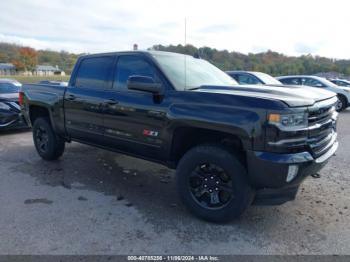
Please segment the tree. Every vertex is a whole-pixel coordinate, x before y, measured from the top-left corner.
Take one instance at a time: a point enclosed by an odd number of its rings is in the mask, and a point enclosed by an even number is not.
[[[10,62],[15,66],[15,67],[17,71],[23,71],[27,70],[25,69],[25,65],[20,61],[15,59]]]
[[[19,58],[17,62],[22,68],[24,71],[29,71],[33,72],[35,69],[37,65],[38,61],[38,55],[36,50],[32,48],[28,47],[21,47],[19,50]]]

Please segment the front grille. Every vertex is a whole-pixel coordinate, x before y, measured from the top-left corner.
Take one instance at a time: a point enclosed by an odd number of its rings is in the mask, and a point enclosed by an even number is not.
[[[309,149],[315,158],[317,158],[326,152],[333,144],[336,140],[336,124],[335,115],[337,114],[335,111],[336,98],[332,98],[327,100],[316,103],[315,105],[309,108],[309,112],[308,143]]]

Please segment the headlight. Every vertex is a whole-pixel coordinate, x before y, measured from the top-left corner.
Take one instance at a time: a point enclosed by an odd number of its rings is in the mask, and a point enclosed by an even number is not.
[[[292,131],[293,130],[302,128],[306,128],[308,125],[308,115],[307,113],[287,114],[278,114],[274,113],[268,115],[268,122],[273,125],[277,126],[282,130]]]
[[[0,102],[0,110],[10,110],[10,106],[9,106],[6,104],[2,102]]]

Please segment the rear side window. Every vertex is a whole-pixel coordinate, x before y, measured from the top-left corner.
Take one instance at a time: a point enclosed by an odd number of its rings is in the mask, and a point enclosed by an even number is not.
[[[114,61],[114,57],[110,56],[104,57],[96,57],[83,59],[78,70],[75,83],[76,87],[96,89],[106,89],[111,88],[110,81],[112,74]]]
[[[300,80],[299,78],[288,78],[286,79],[279,79],[279,81],[286,85],[301,85]]]
[[[154,67],[147,62],[143,57],[137,56],[126,55],[124,56],[120,56],[118,59],[115,76],[115,81],[114,86],[118,89],[127,89],[127,81],[130,76],[134,75],[152,77],[154,81],[159,82],[159,78],[158,78],[156,73]]]

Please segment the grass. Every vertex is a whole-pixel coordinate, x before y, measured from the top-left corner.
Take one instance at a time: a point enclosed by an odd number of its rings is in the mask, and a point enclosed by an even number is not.
[[[56,81],[69,81],[70,76],[61,76],[57,75],[49,76],[30,76],[14,75],[11,75],[7,76],[0,76],[0,78],[15,79],[20,82],[23,83],[36,83],[43,80]]]

